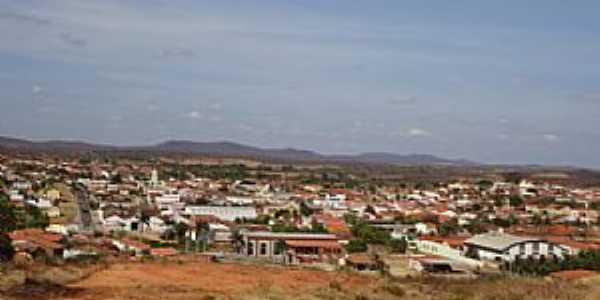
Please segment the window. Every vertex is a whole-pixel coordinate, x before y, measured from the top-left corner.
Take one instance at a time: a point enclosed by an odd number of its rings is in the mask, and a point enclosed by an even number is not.
[[[548,252],[550,253],[554,252],[554,245],[552,244],[548,244]]]
[[[260,255],[267,255],[267,243],[261,243],[260,246]]]
[[[254,254],[254,242],[249,241],[247,245],[247,250],[248,256],[253,256]]]
[[[535,253],[539,253],[540,249],[540,244],[539,242],[535,242],[534,244],[533,242],[533,252]]]
[[[519,247],[519,253],[521,254],[525,254],[526,250],[525,249],[525,244],[520,244]]]

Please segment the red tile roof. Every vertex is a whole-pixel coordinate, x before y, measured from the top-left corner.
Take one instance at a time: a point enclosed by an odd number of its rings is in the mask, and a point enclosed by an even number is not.
[[[156,256],[162,256],[160,257],[169,256],[173,256],[178,254],[178,251],[175,249],[170,247],[166,247],[164,248],[155,248],[151,249],[151,255]]]
[[[121,241],[129,247],[135,248],[141,250],[149,250],[150,248],[150,246],[141,242],[133,240],[125,239]]]
[[[46,249],[60,249],[65,247],[57,242],[62,241],[64,237],[60,235],[51,233],[47,233],[40,229],[30,228],[26,228],[28,229],[17,230],[9,233],[9,237],[15,242],[25,242],[30,245],[34,248],[39,247]]]

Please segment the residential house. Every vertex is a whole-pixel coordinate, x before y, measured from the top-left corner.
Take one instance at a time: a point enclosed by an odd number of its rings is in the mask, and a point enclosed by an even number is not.
[[[243,246],[241,250],[242,254],[246,256],[278,260],[287,264],[293,264],[323,262],[337,264],[339,260],[344,254],[343,248],[335,234],[328,234],[285,233],[259,232],[245,232],[243,235]]]

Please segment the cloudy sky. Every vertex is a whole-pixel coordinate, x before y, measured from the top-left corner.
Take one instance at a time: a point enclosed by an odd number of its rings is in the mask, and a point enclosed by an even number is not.
[[[566,164],[600,168],[600,2],[547,0],[484,1],[478,0],[437,1],[281,0],[208,1],[142,0],[62,1],[0,0],[0,135],[41,139],[72,139],[124,145],[143,145],[171,139],[206,141],[228,140],[264,147],[293,147],[331,153],[352,153],[370,151],[433,154],[450,158],[466,158],[480,162]]]

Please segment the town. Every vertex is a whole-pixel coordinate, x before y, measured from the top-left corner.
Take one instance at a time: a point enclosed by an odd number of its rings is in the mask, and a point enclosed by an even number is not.
[[[413,276],[424,273],[437,276],[474,277],[496,273],[515,273],[539,276],[573,276],[573,270],[588,276],[598,269],[597,259],[600,255],[600,233],[597,229],[600,205],[600,188],[563,186],[560,176],[531,178],[509,175],[485,179],[477,178],[439,182],[369,182],[351,174],[345,174],[343,169],[331,170],[305,166],[282,165],[226,159],[183,160],[164,158],[152,160],[116,159],[69,159],[1,156],[2,260],[14,260],[20,265],[108,256],[135,258],[152,257],[175,257],[179,255],[196,254],[208,260],[258,262],[291,266],[311,266],[326,270],[350,269],[358,272],[385,273],[394,276]]]

